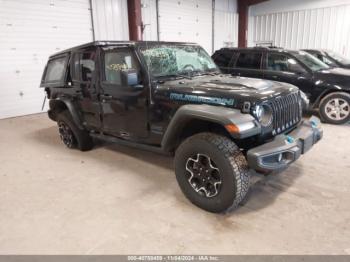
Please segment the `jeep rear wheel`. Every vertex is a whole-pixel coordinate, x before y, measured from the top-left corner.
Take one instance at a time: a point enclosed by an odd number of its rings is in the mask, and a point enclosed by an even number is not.
[[[68,148],[72,148],[76,147],[77,143],[76,139],[71,129],[66,123],[66,122],[60,120],[60,121],[57,122],[58,126],[58,129],[61,140]]]
[[[341,92],[336,92],[330,94],[326,96],[321,100],[319,108],[320,110],[320,115],[322,120],[327,123],[336,124],[342,124],[347,123],[350,119],[350,94],[345,93]]]
[[[227,137],[211,133],[200,133],[186,139],[177,149],[175,155],[175,171],[177,180],[182,191],[191,202],[199,207],[211,212],[220,212],[229,211],[237,207],[244,198],[248,191],[250,176],[247,161],[236,144]]]
[[[92,138],[86,130],[82,130],[78,128],[76,124],[74,122],[70,114],[67,110],[58,113],[57,118],[57,122],[59,134],[62,141],[68,148],[76,148],[76,147],[82,151],[86,151],[91,149],[93,146],[93,142]]]

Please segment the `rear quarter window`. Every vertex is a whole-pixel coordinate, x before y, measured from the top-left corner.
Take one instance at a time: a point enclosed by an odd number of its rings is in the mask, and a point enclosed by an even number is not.
[[[217,52],[213,57],[214,62],[220,67],[228,67],[233,57],[234,53],[232,52]]]
[[[42,81],[42,83],[55,84],[63,84],[65,79],[67,64],[68,60],[68,56],[63,56],[65,57],[54,58],[49,60]]]

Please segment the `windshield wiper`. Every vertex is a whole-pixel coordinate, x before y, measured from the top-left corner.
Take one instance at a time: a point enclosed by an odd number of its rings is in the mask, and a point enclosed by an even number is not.
[[[220,72],[216,71],[206,71],[197,70],[193,71],[189,71],[173,74],[161,75],[157,77],[161,77],[163,78],[172,77],[179,77],[191,80],[196,76],[207,75],[214,76],[218,74],[220,74]]]
[[[185,78],[191,80],[192,80],[192,77],[188,75],[178,74],[166,74],[168,75],[164,75],[158,76],[163,78],[170,77],[180,77]]]
[[[199,71],[195,74],[193,75],[197,76],[206,75],[214,76],[220,73],[216,71],[211,72],[209,71]]]

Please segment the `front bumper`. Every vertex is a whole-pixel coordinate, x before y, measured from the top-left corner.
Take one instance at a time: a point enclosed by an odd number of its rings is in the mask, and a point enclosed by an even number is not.
[[[247,155],[247,160],[250,167],[258,172],[262,172],[264,173],[284,169],[296,160],[303,154],[305,153],[323,137],[323,131],[320,126],[320,122],[318,118],[313,116],[309,120],[305,121],[288,134],[282,134],[275,137],[272,141],[257,147],[248,150]]]

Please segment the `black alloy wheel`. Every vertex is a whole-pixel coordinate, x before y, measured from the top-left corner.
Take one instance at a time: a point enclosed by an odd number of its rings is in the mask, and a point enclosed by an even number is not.
[[[72,130],[71,129],[65,122],[61,121],[59,121],[58,124],[58,129],[60,137],[62,141],[68,148],[72,148],[76,145],[76,141]]]
[[[203,196],[210,198],[216,196],[219,192],[221,183],[222,183],[220,175],[220,171],[210,157],[204,154],[198,154],[191,157],[187,159],[186,165],[186,169],[188,173],[188,182],[197,193]]]

